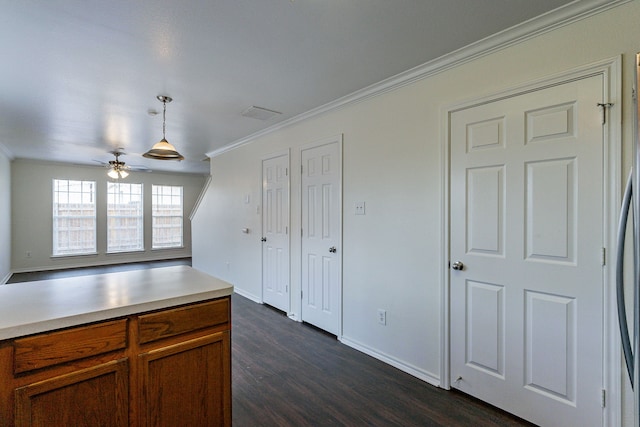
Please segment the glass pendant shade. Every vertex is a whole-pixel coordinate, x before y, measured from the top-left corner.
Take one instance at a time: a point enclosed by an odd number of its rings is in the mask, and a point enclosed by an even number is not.
[[[180,161],[185,158],[176,150],[174,146],[167,141],[165,136],[166,126],[166,103],[172,101],[172,97],[160,95],[156,98],[163,103],[163,138],[158,143],[154,144],[150,150],[143,154],[143,157],[152,159],[163,160],[176,160]]]
[[[118,179],[119,177],[118,172],[113,168],[109,170],[107,174],[110,178],[114,179]]]
[[[171,144],[164,138],[162,140],[155,144],[153,146],[150,150],[143,154],[143,157],[147,158],[165,160],[184,160],[184,158],[181,154],[176,151],[175,147]]]

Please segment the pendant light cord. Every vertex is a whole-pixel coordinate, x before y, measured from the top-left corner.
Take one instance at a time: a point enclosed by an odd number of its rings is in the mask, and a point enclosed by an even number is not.
[[[166,134],[165,136],[166,130],[166,99],[163,99],[163,139],[166,140]]]

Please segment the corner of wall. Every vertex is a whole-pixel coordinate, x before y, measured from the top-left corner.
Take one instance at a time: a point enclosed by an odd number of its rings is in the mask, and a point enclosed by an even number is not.
[[[0,149],[0,278],[2,278],[0,284],[5,284],[11,275],[11,229],[11,214],[12,208],[11,204],[12,200],[11,191],[11,159],[4,151]]]

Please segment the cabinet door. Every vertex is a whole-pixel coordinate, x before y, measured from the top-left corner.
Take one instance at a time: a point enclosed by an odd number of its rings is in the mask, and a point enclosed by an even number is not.
[[[140,414],[142,426],[156,427],[167,426],[231,426],[231,388],[230,365],[230,343],[229,332],[221,332],[150,351],[140,355],[140,380],[143,392]]]
[[[16,427],[49,427],[53,426],[102,427],[127,426],[129,409],[128,382],[128,364],[126,359],[121,359],[21,387],[15,390],[16,406]]]

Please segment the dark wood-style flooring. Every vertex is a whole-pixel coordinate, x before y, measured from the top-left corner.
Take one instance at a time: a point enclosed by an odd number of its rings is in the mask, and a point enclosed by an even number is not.
[[[233,423],[234,427],[340,426],[532,426],[527,422],[458,392],[439,389],[393,367],[340,343],[335,337],[308,325],[292,321],[279,311],[234,294],[232,298],[232,387]],[[8,283],[83,275],[191,263],[190,258],[163,262],[138,263],[114,266],[15,274]]]
[[[236,427],[261,426],[501,426],[532,426],[522,420],[461,393],[439,389],[378,360],[340,343],[336,338],[308,325],[292,321],[280,312],[235,294],[232,299],[232,332],[233,422]]]

